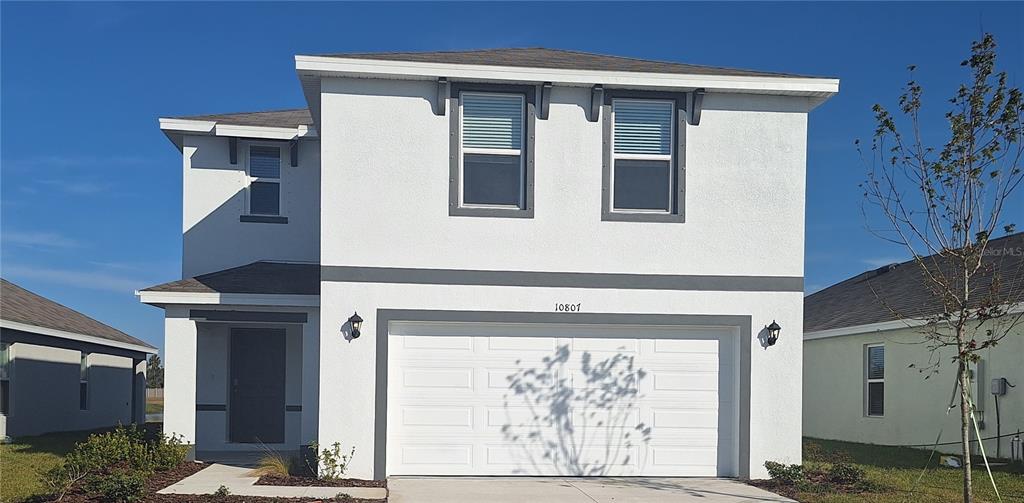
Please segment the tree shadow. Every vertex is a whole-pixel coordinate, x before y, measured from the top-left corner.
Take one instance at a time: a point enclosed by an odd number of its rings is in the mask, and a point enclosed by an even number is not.
[[[522,360],[517,360],[518,370],[507,377],[510,393],[503,396],[506,421],[501,430],[505,440],[521,450],[525,458],[537,474],[550,474],[552,468],[558,476],[607,476],[614,468],[635,464],[634,447],[649,443],[652,428],[634,416],[640,383],[648,373],[634,365],[634,357],[619,353],[597,362],[591,353],[584,351],[575,367],[569,345],[558,346],[553,355],[544,357],[537,368],[522,367]],[[525,410],[527,415],[513,420],[512,410]]]

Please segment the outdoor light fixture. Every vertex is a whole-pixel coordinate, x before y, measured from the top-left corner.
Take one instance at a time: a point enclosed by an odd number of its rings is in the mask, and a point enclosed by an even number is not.
[[[768,346],[773,346],[777,341],[781,330],[781,326],[774,320],[771,324],[766,327],[768,332],[766,341]]]
[[[348,321],[351,326],[351,335],[352,339],[360,337],[361,333],[361,327],[363,320],[356,311],[348,320]]]

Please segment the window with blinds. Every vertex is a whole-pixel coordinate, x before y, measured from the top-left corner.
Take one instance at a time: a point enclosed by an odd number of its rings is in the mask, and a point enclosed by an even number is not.
[[[612,157],[613,166],[612,187],[613,211],[672,213],[675,182],[672,165],[673,143],[674,101],[667,100],[614,99],[612,103],[613,142]]]
[[[877,345],[866,347],[866,368],[865,372],[866,380],[865,403],[866,414],[869,416],[884,416],[884,385],[885,369],[884,346]]]
[[[462,93],[460,97],[461,107],[461,143],[462,155],[461,178],[461,206],[504,207],[524,208],[524,149],[525,99],[524,95],[489,93]]]
[[[248,163],[249,177],[249,213],[253,215],[280,215],[280,190],[281,148],[273,146],[251,145],[249,149]]]

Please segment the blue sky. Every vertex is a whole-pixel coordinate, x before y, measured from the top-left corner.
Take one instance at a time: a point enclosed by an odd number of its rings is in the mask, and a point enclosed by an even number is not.
[[[811,114],[808,153],[806,284],[813,291],[867,269],[902,259],[904,252],[865,232],[857,186],[865,169],[852,145],[855,138],[869,138],[873,128],[870,106],[878,101],[894,108],[909,63],[917,64],[927,99],[933,105],[931,137],[941,138],[945,101],[966,76],[957,63],[966,56],[970,42],[987,30],[997,37],[1001,65],[1016,86],[1024,85],[1024,3],[932,3],[518,4],[375,4],[107,3],[24,4],[0,3],[0,93],[0,197],[0,272],[6,278],[157,345],[162,345],[162,310],[137,303],[133,290],[180,277],[181,223],[181,155],[157,128],[158,116],[259,110],[305,106],[293,67],[293,55],[351,51],[446,50],[497,47],[545,46],[672,61],[840,77],[841,93]]]

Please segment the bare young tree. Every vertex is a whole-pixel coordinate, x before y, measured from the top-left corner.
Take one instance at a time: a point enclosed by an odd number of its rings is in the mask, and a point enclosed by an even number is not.
[[[970,432],[972,412],[969,367],[979,360],[979,352],[997,345],[1021,318],[1015,309],[1020,307],[1022,288],[1019,272],[1001,271],[992,256],[1005,251],[989,247],[998,232],[1014,233],[1014,225],[1005,209],[1019,202],[1012,199],[1022,180],[1022,91],[1007,85],[1007,73],[996,71],[996,42],[988,33],[982,39],[971,44],[971,56],[960,64],[970,70],[970,77],[948,101],[952,108],[945,115],[950,130],[943,143],[933,142],[934,124],[924,124],[921,116],[923,88],[916,80],[909,81],[899,98],[899,118],[877,103],[873,108],[877,125],[871,144],[866,181],[862,185],[865,199],[864,212],[871,232],[908,250],[921,274],[921,285],[929,294],[929,305],[911,312],[890,308],[898,318],[918,320],[926,345],[933,356],[944,350],[955,350],[951,363],[956,364],[960,403],[960,435],[963,459],[963,501],[972,503]],[[877,218],[882,225],[870,225]]]

